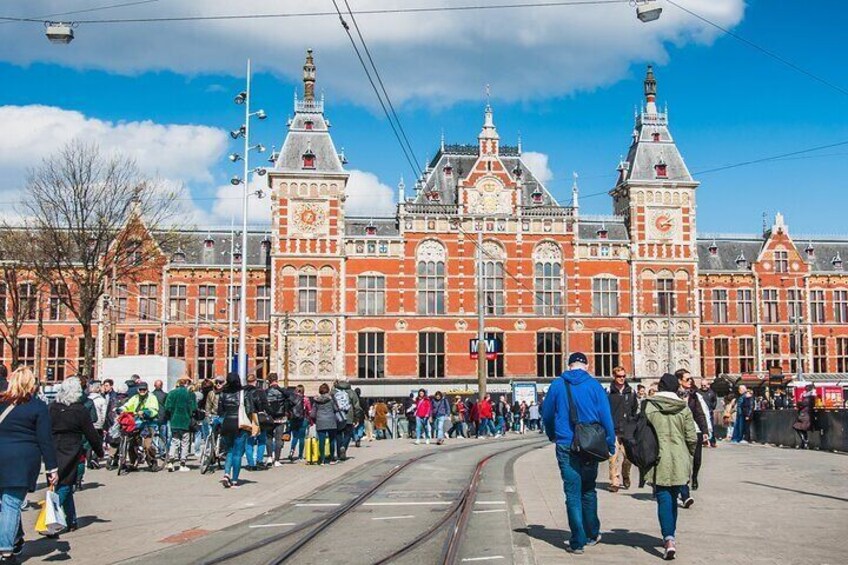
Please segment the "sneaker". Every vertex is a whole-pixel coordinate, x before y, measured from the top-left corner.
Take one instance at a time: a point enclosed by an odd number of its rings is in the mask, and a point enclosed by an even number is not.
[[[611,485],[608,487],[608,491],[612,493],[616,493],[618,492],[620,487],[615,485]]]
[[[430,440],[428,439],[425,440],[426,445],[429,445],[430,444]]]
[[[584,554],[584,549],[582,548],[576,548],[578,549],[572,548],[570,544],[566,545],[566,552],[572,554],[576,555],[580,555]]]
[[[697,479],[694,479],[693,478],[691,487],[693,491],[698,490],[699,486]]]
[[[190,469],[185,465],[181,465],[179,469],[179,472],[184,472],[182,473],[189,472],[190,472]]]
[[[285,465],[281,461],[277,460],[279,461],[275,461],[273,466],[276,467],[281,467]],[[290,461],[292,461],[293,460],[290,455]]]
[[[418,439],[416,439],[414,443],[416,445],[420,445],[420,440]]]
[[[20,537],[15,540],[12,552],[14,556],[20,555],[22,553],[24,545],[24,541],[25,541],[23,537]]]
[[[676,553],[676,549],[674,540],[670,539],[665,542],[664,547],[664,551],[663,560],[671,560],[675,559]]]
[[[233,484],[230,479],[227,475],[224,475],[220,481],[224,488],[230,488],[234,485]]]
[[[175,469],[173,463],[168,463],[166,467],[166,468],[168,472],[173,472]]]
[[[239,489],[241,485],[238,483],[233,483],[231,486],[232,489]]]
[[[685,500],[683,504],[683,508],[687,509],[691,507],[695,502],[693,498],[691,497],[690,497]]]
[[[603,536],[599,533],[596,538],[590,539],[588,540],[586,545],[589,546],[594,546],[600,543],[602,537]]]
[[[631,484],[631,482],[629,478],[625,478],[624,480],[623,478],[623,489],[627,490],[628,489],[630,488]]]
[[[335,459],[329,462],[330,465],[336,465],[338,462],[338,460],[335,460]]]

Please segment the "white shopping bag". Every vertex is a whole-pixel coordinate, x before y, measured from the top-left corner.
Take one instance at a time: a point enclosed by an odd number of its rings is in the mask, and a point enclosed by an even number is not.
[[[58,533],[66,528],[66,517],[60,503],[58,494],[52,490],[48,490],[46,494],[46,499],[45,504],[46,514],[45,525],[47,535],[53,535]]]

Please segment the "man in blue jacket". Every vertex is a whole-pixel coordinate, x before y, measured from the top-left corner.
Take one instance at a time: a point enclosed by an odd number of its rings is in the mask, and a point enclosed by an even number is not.
[[[556,455],[562,478],[568,522],[571,535],[567,549],[571,553],[582,554],[586,545],[596,545],[600,540],[600,522],[598,516],[596,486],[598,462],[586,460],[571,450],[574,437],[569,415],[569,402],[566,386],[568,382],[577,412],[577,421],[581,423],[599,422],[604,427],[610,454],[615,454],[615,432],[606,393],[601,385],[587,372],[588,360],[583,353],[576,352],[570,355],[568,362],[569,370],[552,382],[542,405],[542,416],[545,430],[550,441],[556,443]]]

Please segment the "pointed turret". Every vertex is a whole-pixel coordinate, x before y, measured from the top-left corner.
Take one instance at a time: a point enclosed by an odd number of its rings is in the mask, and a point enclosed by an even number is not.
[[[306,60],[303,68],[304,100],[307,102],[314,102],[315,99],[314,95],[315,91],[316,69],[314,62],[312,48],[307,49]]]
[[[652,65],[648,65],[646,75],[644,82],[644,92],[646,100],[646,114],[656,114],[657,112],[656,100],[657,88],[657,82],[654,76]]]
[[[487,99],[484,114],[484,125],[478,137],[479,145],[479,150],[481,155],[492,154],[497,155],[499,151],[498,147],[499,143],[499,136],[496,130],[493,119],[493,111],[489,99],[489,88],[487,85]]]

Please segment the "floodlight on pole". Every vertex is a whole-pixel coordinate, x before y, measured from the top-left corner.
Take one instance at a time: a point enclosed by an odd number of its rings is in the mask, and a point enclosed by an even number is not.
[[[45,28],[45,35],[51,43],[68,45],[74,38],[73,28],[77,25],[75,23],[55,22],[44,22]]]
[[[637,18],[642,22],[646,23],[658,20],[661,16],[662,10],[658,0],[632,0],[631,5],[635,5]]]

